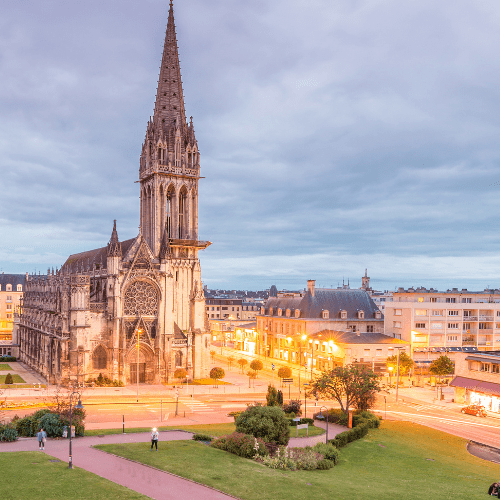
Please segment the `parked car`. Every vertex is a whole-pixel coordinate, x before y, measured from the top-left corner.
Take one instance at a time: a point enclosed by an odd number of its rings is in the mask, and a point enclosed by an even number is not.
[[[484,407],[485,406],[475,405],[469,405],[469,406],[462,408],[461,412],[465,414],[468,414],[476,416],[485,417],[487,416],[487,413]]]

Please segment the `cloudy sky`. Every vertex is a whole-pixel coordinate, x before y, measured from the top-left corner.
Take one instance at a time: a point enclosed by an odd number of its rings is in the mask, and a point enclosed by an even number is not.
[[[392,290],[399,286],[433,286],[440,289],[500,287],[500,262],[498,220],[500,204],[500,57],[500,3],[496,0],[462,1],[406,0],[178,0],[174,3],[187,115],[193,115],[205,179],[200,181],[199,234],[214,243],[200,255],[204,282],[211,288],[264,289],[275,283],[279,289],[303,288],[307,279],[317,279],[317,286],[337,286],[344,279],[357,288],[366,267],[375,288]],[[116,218],[121,240],[136,236],[139,216],[138,161],[147,121],[152,112],[168,14],[168,0],[0,0],[0,271],[20,273],[60,266],[70,254],[106,245]]]

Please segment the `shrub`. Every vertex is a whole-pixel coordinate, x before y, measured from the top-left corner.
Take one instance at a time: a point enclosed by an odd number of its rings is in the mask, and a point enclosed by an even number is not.
[[[277,404],[280,406],[284,405],[283,404],[283,394],[281,390],[278,390],[277,393]]]
[[[10,372],[6,375],[5,380],[5,382],[4,383],[9,385],[12,384],[13,384],[13,378]]]
[[[267,406],[276,406],[278,405],[277,398],[277,392],[276,388],[272,385],[268,385],[268,390],[266,396],[266,402]]]
[[[186,370],[181,368],[179,368],[174,371],[174,377],[177,379],[184,379],[186,378],[188,374]]]
[[[205,434],[194,434],[192,438],[193,440],[198,441],[202,441],[211,442],[213,438],[212,437],[212,436]]]
[[[328,470],[334,467],[336,465],[335,464],[332,460],[326,459],[321,459],[323,460],[319,460],[317,464],[317,469],[320,470]]]
[[[18,359],[14,356],[10,356],[6,355],[0,357],[0,362],[14,362]]]
[[[15,426],[17,432],[19,436],[27,437],[31,437],[35,436],[38,429],[35,430],[36,425],[36,421],[34,420],[32,415],[29,415],[16,421]]]
[[[273,442],[282,445],[288,444],[290,433],[288,421],[282,409],[278,407],[262,406],[250,406],[235,419],[236,431],[246,434],[250,434],[267,442]]]
[[[46,433],[48,437],[58,437],[62,435],[63,430],[63,426],[60,419],[59,415],[53,413],[49,413],[44,415],[38,420],[38,424],[39,428],[43,428]]]
[[[1,432],[0,430],[0,441],[12,442],[17,440],[18,436],[17,430],[13,428],[8,426],[5,426]]]
[[[268,452],[264,442],[262,439],[258,439],[252,436],[236,432],[232,434],[218,438],[212,441],[211,446],[245,458],[252,458],[256,456],[266,456]]]
[[[330,443],[318,443],[312,448],[317,452],[321,454],[324,458],[333,463],[333,465],[338,463],[339,454],[338,449]]]
[[[331,443],[336,447],[339,448],[346,446],[350,442],[360,439],[366,435],[371,427],[368,423],[365,422],[347,431],[341,433],[337,435],[334,439],[329,441]]]
[[[288,417],[289,423],[289,424],[291,427],[295,427],[299,424],[305,424],[314,425],[314,420],[310,418],[301,418],[298,422],[293,420],[294,417]]]
[[[284,404],[283,407],[283,411],[287,414],[293,413],[295,417],[296,416],[300,416],[302,412],[301,411],[301,401],[299,400],[290,400],[289,403]]]
[[[277,469],[300,470],[313,470],[317,468],[320,461],[324,460],[322,455],[313,450],[311,447],[301,448],[287,448],[280,446],[274,456],[270,457],[263,457],[260,461],[265,465],[271,468]]]

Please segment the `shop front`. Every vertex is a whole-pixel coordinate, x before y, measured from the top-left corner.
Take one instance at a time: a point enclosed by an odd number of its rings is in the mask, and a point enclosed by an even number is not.
[[[455,389],[455,402],[469,405],[467,404],[474,404],[484,406],[487,411],[500,414],[500,383],[495,383],[487,381],[458,376],[456,376],[450,384]]]

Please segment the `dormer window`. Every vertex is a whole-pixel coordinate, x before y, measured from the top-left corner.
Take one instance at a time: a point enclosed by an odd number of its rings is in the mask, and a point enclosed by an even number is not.
[[[295,318],[299,318],[300,316],[300,309],[295,309]]]
[[[282,309],[280,308],[278,308],[278,316],[282,316]]]
[[[329,311],[327,310],[323,310],[322,313],[322,319],[329,319]]]
[[[340,314],[341,319],[347,319],[347,312],[346,310],[342,310],[341,309]]]
[[[362,310],[358,310],[357,315],[358,315],[358,319],[364,319],[365,315],[364,311]]]
[[[381,311],[376,311],[375,314],[375,319],[381,319]]]
[[[11,284],[7,284],[6,287],[6,291],[12,291],[12,286]]]
[[[285,312],[286,317],[290,317],[290,309],[287,308]]]
[[[22,292],[22,285],[20,284],[17,285],[17,290],[18,292]]]
[[[269,315],[272,316],[274,311],[273,312],[273,307],[270,307],[269,310]]]

